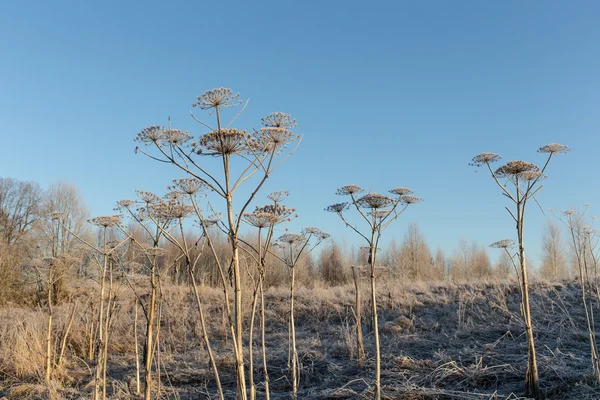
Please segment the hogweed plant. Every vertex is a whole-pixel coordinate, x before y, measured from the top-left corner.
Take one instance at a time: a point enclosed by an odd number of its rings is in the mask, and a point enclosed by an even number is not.
[[[101,216],[93,218],[87,221],[100,229],[100,246],[93,245],[63,224],[60,214],[51,216],[63,229],[92,250],[91,258],[99,269],[99,279],[100,289],[99,294],[98,317],[96,323],[96,332],[91,332],[94,339],[94,358],[96,363],[95,367],[93,396],[94,400],[106,400],[107,372],[107,364],[110,330],[115,307],[115,298],[113,273],[114,253],[129,240],[129,236],[118,242],[109,242],[108,237],[109,230],[113,228],[121,229],[122,215]]]
[[[295,280],[296,267],[319,245],[325,240],[329,238],[328,234],[315,227],[304,228],[301,234],[291,233],[287,233],[281,236],[277,240],[277,244],[281,251],[281,256],[275,256],[289,268],[291,277],[290,282],[289,334],[290,338],[289,349],[290,347],[290,354],[288,362],[288,369],[292,376],[292,393],[294,398],[297,398],[297,392],[300,380],[301,370],[296,343],[294,308]]]
[[[290,194],[286,191],[277,191],[266,196],[273,203],[258,207],[252,212],[244,214],[243,218],[245,223],[257,229],[258,232],[255,245],[244,242],[251,250],[250,255],[258,266],[258,275],[257,279],[249,272],[250,277],[253,283],[253,293],[248,342],[250,399],[254,400],[256,396],[256,388],[253,371],[253,346],[254,326],[257,303],[260,295],[261,335],[261,345],[263,364],[265,399],[270,399],[269,379],[266,355],[265,324],[264,282],[266,273],[266,259],[270,252],[275,226],[291,220],[296,210],[281,204]]]
[[[596,335],[594,311],[594,297],[597,303],[600,298],[600,289],[598,285],[597,254],[595,250],[597,246],[597,236],[595,231],[592,227],[595,218],[592,217],[588,224],[588,218],[587,213],[589,205],[587,203],[584,209],[578,211],[574,209],[565,210],[558,214],[555,210],[549,209],[553,214],[567,229],[571,242],[572,248],[575,258],[581,289],[581,297],[584,307],[590,345],[592,370],[598,383],[600,383],[600,360]]]
[[[367,242],[369,250],[370,275],[372,316],[376,356],[374,399],[381,400],[381,356],[379,338],[377,303],[376,266],[378,244],[383,231],[394,221],[411,205],[422,202],[421,198],[412,196],[412,190],[404,187],[399,187],[388,191],[394,196],[390,197],[377,193],[367,193],[361,197],[357,196],[365,190],[356,185],[347,185],[337,190],[336,194],[350,197],[348,202],[334,204],[326,208],[326,210],[337,214],[344,223]],[[364,234],[357,226],[350,223],[344,213],[350,208],[354,209],[369,228]]]
[[[161,323],[157,309],[157,304],[161,303],[159,287],[161,275],[168,271],[169,267],[183,257],[189,272],[194,268],[199,256],[194,259],[193,266],[188,244],[183,231],[183,221],[193,210],[185,193],[176,191],[170,192],[162,198],[155,194],[147,191],[137,190],[140,201],[122,200],[117,203],[117,209],[128,214],[132,221],[139,226],[144,234],[145,241],[141,241],[132,236],[132,241],[143,257],[142,264],[146,266],[149,279],[149,296],[146,302],[136,293],[137,300],[141,305],[146,321],[146,335],[144,349],[144,399],[151,399],[152,379],[152,367],[160,331]],[[161,270],[159,270],[159,258],[166,252],[163,248],[159,247],[162,241],[167,241],[175,245],[183,254]],[[223,396],[218,373],[208,338],[206,334],[202,304],[198,303],[203,334],[213,369],[220,400]],[[192,282],[197,301],[200,300],[197,291],[197,287],[192,274]],[[182,234],[179,239],[173,231]]]
[[[472,159],[470,165],[477,167],[486,166],[495,182],[501,190],[503,195],[514,204],[514,212],[509,207],[505,207],[516,224],[517,233],[518,259],[520,267],[520,282],[522,298],[522,305],[528,345],[528,361],[525,382],[525,396],[537,399],[543,398],[539,383],[539,379],[529,299],[529,287],[524,242],[524,220],[527,203],[531,200],[536,201],[535,196],[543,187],[540,183],[545,177],[544,173],[554,155],[567,153],[570,149],[563,145],[553,143],[542,147],[538,149],[538,153],[549,154],[542,169],[532,163],[519,160],[509,162],[495,170],[490,166],[502,158],[498,154],[488,152],[479,154]]]
[[[239,249],[240,249],[239,233],[242,217],[267,179],[295,149],[299,145],[301,137],[290,130],[296,126],[296,121],[286,114],[279,112],[268,115],[262,119],[262,128],[249,132],[231,127],[247,106],[247,101],[226,126],[222,120],[225,109],[242,105],[238,95],[225,88],[219,88],[204,92],[192,106],[208,112],[215,117],[214,125],[208,124],[191,113],[193,119],[210,131],[194,140],[188,132],[160,126],[151,126],[142,130],[135,139],[140,145],[135,149],[155,160],[175,166],[189,177],[195,178],[223,200],[226,213],[226,229],[231,252],[229,267],[233,289],[233,314],[229,319],[233,334],[232,339],[236,364],[236,376],[238,397],[243,400],[247,399],[246,377],[244,359],[242,289]],[[249,193],[239,200],[236,194],[245,183],[251,186]],[[216,161],[218,172],[210,171],[205,160],[212,159]],[[234,210],[234,198],[238,199],[241,208]],[[154,152],[146,151],[145,146],[154,147]],[[286,150],[293,145],[291,151]]]

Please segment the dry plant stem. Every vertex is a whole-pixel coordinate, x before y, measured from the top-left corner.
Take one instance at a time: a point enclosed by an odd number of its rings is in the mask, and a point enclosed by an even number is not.
[[[180,227],[186,252],[186,263],[188,267],[188,271],[192,285],[196,302],[198,308],[202,330],[202,335],[209,357],[215,378],[219,399],[224,400],[221,382],[216,363],[208,335],[205,320],[203,308],[194,274],[193,269],[188,256],[188,249],[183,232],[183,226],[180,220]]]
[[[578,270],[580,282],[582,302],[584,306],[590,343],[591,358],[592,368],[597,381],[600,382],[600,363],[596,341],[593,319],[593,308],[591,299],[588,300],[586,293],[588,287],[589,279],[586,279],[586,275],[584,271],[586,269],[586,251],[585,240],[582,246],[580,235],[581,235],[581,219],[574,220],[570,214],[566,223],[572,240],[578,266]]]
[[[151,400],[152,376],[152,363],[153,359],[152,355],[153,349],[153,343],[154,331],[153,333],[156,307],[156,286],[156,255],[154,255],[151,261],[150,280],[151,290],[149,303],[146,308],[147,319],[146,334],[146,343],[144,348],[145,378],[144,396],[145,400]],[[157,243],[155,242],[153,247],[157,247]]]
[[[540,390],[534,338],[531,319],[529,299],[529,291],[525,253],[523,239],[523,213],[526,200],[524,200],[522,209],[519,201],[517,210],[518,228],[519,252],[519,257],[521,265],[523,305],[528,344],[528,364],[525,383],[525,395],[539,399],[543,397]],[[518,200],[520,195],[517,193]]]
[[[373,326],[376,355],[376,372],[374,398],[376,400],[381,400],[381,361],[380,346],[378,324],[378,318],[376,296],[376,277],[375,273],[376,257],[376,246],[374,246],[375,240],[375,230],[373,230],[371,237],[370,255],[371,257],[371,273],[370,277],[371,283],[371,300],[372,306]]]
[[[94,322],[95,318],[95,309],[93,303],[91,305],[91,312],[90,325],[88,339],[88,359],[89,361],[93,361],[94,357],[94,347],[93,342],[94,344],[95,328]]]
[[[136,372],[136,395],[139,395],[141,386],[140,377],[140,363],[139,354],[138,331],[138,305],[139,301],[136,297],[134,309],[134,342],[135,350]]]
[[[263,369],[264,380],[265,396],[266,400],[270,400],[269,378],[268,371],[268,364],[266,356],[265,326],[265,316],[264,295],[264,291],[262,279],[259,286],[260,290],[261,302],[261,345],[262,349]]]
[[[355,319],[356,317],[355,325],[356,331],[357,351],[357,355],[359,364],[363,365],[365,358],[365,353],[362,334],[362,321],[361,310],[362,306],[361,303],[359,283],[356,268],[355,266],[352,266],[352,270],[354,283],[355,287]]]
[[[103,263],[101,273],[100,293],[99,296],[100,301],[99,305],[98,328],[98,335],[97,337],[98,341],[96,345],[95,355],[96,362],[94,388],[94,399],[99,400],[100,398],[105,399],[105,393],[101,390],[102,386],[101,384],[103,361],[101,357],[102,353],[100,350],[104,342],[104,325],[105,288],[106,276],[108,265],[106,227],[103,230]]]
[[[292,374],[293,396],[295,399],[297,396],[298,383],[299,377],[299,373],[298,356],[296,344],[295,324],[294,315],[294,301],[295,279],[295,267],[291,267],[291,277],[290,300],[290,328],[292,344],[292,351],[291,364]]]
[[[253,351],[253,345],[254,327],[256,311],[258,300],[258,288],[262,281],[262,273],[259,277],[259,281],[258,286],[255,287],[253,295],[252,305],[252,309],[250,321],[248,342],[249,362],[249,369],[248,373],[249,377],[250,395],[251,400],[256,400],[256,389],[254,381]]]
[[[46,383],[50,384],[52,369],[52,347],[51,338],[52,334],[53,314],[53,310],[52,299],[53,295],[52,290],[53,286],[52,281],[52,267],[49,266],[48,271],[47,293],[48,309],[48,319],[46,337],[46,358],[45,362],[46,366],[45,371],[45,377]]]
[[[56,365],[59,366],[61,365],[66,347],[68,336],[74,320],[75,310],[76,312],[77,303],[74,303],[71,311],[69,321],[62,336],[61,345]]]

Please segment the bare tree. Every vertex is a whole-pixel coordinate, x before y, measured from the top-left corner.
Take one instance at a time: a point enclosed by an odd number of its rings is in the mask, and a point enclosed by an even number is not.
[[[545,177],[544,173],[553,155],[565,153],[569,151],[568,147],[557,144],[551,144],[541,147],[537,152],[549,154],[549,155],[542,169],[534,164],[524,161],[511,161],[494,171],[489,164],[500,160],[500,156],[493,153],[481,153],[472,159],[471,165],[478,167],[485,165],[488,169],[492,177],[504,196],[514,204],[515,208],[514,213],[510,208],[505,207],[516,224],[519,251],[518,256],[521,272],[521,287],[523,311],[528,343],[528,363],[525,381],[525,395],[537,399],[544,398],[540,389],[533,330],[531,319],[529,299],[529,287],[524,242],[524,221],[526,206],[529,200],[535,200],[535,196],[544,185],[536,185]],[[500,183],[500,179],[506,180],[505,184]]]
[[[433,258],[427,243],[417,224],[411,223],[408,228],[400,247],[399,256],[400,265],[397,266],[403,271],[402,275],[414,280],[429,279],[433,277]]]
[[[566,249],[563,242],[561,229],[558,225],[550,220],[548,220],[545,226],[542,241],[542,249],[543,253],[542,258],[542,266],[541,271],[543,276],[554,279],[559,279],[566,278],[568,275],[566,254],[565,256]]]
[[[66,182],[58,181],[51,184],[44,193],[40,208],[40,214],[44,216],[54,215],[61,219],[59,224],[56,220],[42,219],[40,224],[40,230],[47,243],[51,243],[51,248],[47,252],[49,256],[54,257],[60,254],[68,253],[74,256],[73,251],[73,247],[77,242],[74,236],[69,231],[74,232],[76,236],[84,237],[87,230],[86,222],[89,218],[89,212],[75,185]]]
[[[33,227],[39,216],[39,206],[42,196],[42,192],[38,184],[34,182],[23,182],[15,180],[11,178],[0,178],[0,243],[7,245],[11,245],[16,243],[24,237]]]
[[[347,185],[337,190],[336,194],[350,196],[350,202],[334,204],[326,208],[327,211],[336,213],[344,223],[367,242],[369,250],[368,264],[370,265],[371,300],[376,357],[374,400],[381,400],[381,356],[379,339],[376,288],[376,265],[378,245],[383,230],[399,217],[411,204],[420,203],[422,199],[410,195],[412,190],[401,187],[390,190],[394,197],[389,197],[376,193],[369,193],[360,197],[356,196],[365,191],[357,185]],[[357,226],[351,224],[343,214],[350,207],[354,208],[368,227],[364,234]]]

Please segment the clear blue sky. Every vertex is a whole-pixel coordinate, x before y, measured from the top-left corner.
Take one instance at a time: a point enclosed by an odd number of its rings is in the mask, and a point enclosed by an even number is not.
[[[53,180],[69,180],[78,186],[94,215],[111,213],[115,200],[134,197],[134,188],[148,189],[161,193],[177,171],[133,154],[135,133],[148,125],[165,124],[170,115],[174,126],[198,135],[206,132],[187,114],[197,95],[216,86],[230,87],[252,101],[237,127],[249,128],[271,111],[285,111],[297,118],[304,140],[296,154],[273,176],[263,194],[278,188],[292,192],[288,201],[302,216],[292,229],[316,224],[341,241],[358,242],[334,215],[323,211],[324,206],[342,200],[333,194],[337,188],[351,182],[380,193],[397,186],[408,186],[426,201],[410,210],[385,235],[401,239],[409,222],[417,222],[431,245],[450,251],[462,238],[485,244],[514,235],[514,225],[502,209],[506,203],[489,176],[468,166],[471,157],[485,150],[500,153],[506,161],[518,158],[540,163],[544,158],[535,152],[539,146],[556,141],[573,149],[553,162],[539,199],[545,208],[564,209],[596,201],[600,193],[597,182],[600,116],[600,3],[593,1],[458,1],[380,2],[326,1],[321,2],[77,1],[4,1],[0,6],[0,109],[1,139],[0,176],[37,181],[44,187]],[[532,206],[527,232],[533,258],[537,258],[544,216]]]

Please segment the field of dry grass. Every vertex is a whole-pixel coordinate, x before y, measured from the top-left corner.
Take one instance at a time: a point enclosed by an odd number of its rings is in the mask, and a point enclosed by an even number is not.
[[[508,283],[444,284],[418,283],[404,287],[381,280],[380,290],[380,324],[382,351],[382,379],[384,399],[516,399],[522,393],[527,353],[523,322],[519,309],[520,294],[517,285]],[[368,398],[373,374],[373,348],[369,320],[364,321],[364,336],[368,359],[362,367],[356,360],[353,314],[354,286],[301,288],[297,292],[296,324],[299,355],[302,369],[298,399]],[[87,333],[90,316],[88,292],[95,289],[91,283],[72,287],[69,293],[78,305],[64,364],[56,370],[51,388],[44,384],[44,312],[14,305],[0,309],[0,399],[75,399],[89,396],[92,366],[88,359]],[[591,375],[588,334],[578,285],[572,282],[552,283],[539,282],[532,286],[532,308],[542,388],[549,399],[600,399],[600,389]],[[190,399],[215,398],[216,390],[206,351],[202,346],[200,324],[189,287],[165,285],[159,357],[160,367],[160,399]],[[108,397],[114,399],[135,399],[135,355],[133,331],[133,296],[126,286],[119,293],[119,306],[110,342]],[[288,353],[288,289],[274,286],[267,291],[267,339],[272,399],[290,399],[290,384],[287,373]],[[220,304],[221,293],[218,289],[202,288],[211,337],[227,398],[235,398],[235,364]],[[69,305],[56,306],[56,330],[60,333],[69,317]],[[255,337],[255,361],[258,398],[262,398],[259,339]],[[142,344],[143,324],[139,320],[138,333]]]

